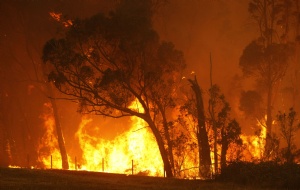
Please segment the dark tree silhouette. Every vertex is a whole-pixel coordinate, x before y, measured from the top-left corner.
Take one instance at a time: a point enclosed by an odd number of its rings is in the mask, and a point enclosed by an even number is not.
[[[26,4],[23,2],[16,2],[3,0],[0,5],[4,7],[2,11],[6,14],[5,21],[6,24],[4,32],[8,33],[7,38],[4,38],[5,46],[5,54],[8,58],[4,64],[10,65],[14,72],[10,72],[10,77],[14,76],[15,84],[21,83],[26,84],[38,89],[42,92],[42,95],[54,97],[45,91],[52,91],[50,83],[45,83],[45,74],[42,69],[41,54],[41,47],[49,37],[49,35],[53,30],[42,30],[47,27],[47,23],[49,27],[51,22],[45,22],[49,17],[49,7],[53,6],[53,2],[41,4],[37,2],[29,2]],[[56,106],[53,105],[55,118],[57,135],[62,158],[62,167],[65,169],[69,169],[67,155],[63,139],[62,132],[58,119]],[[26,126],[27,130],[22,130],[22,135],[25,136],[22,149],[26,155],[21,157],[27,157],[27,161],[26,165],[28,168],[29,162],[29,158],[35,150],[27,148],[26,145],[32,141],[30,137],[35,134],[26,134],[29,130],[32,121],[24,117],[25,123],[19,126]],[[15,92],[16,99],[14,102],[18,102],[20,104],[19,109],[23,111],[22,104],[26,104],[26,100],[24,96],[27,90],[23,90],[19,101]],[[32,7],[40,6],[38,12],[32,13]],[[15,91],[20,91],[22,84],[20,84],[18,89],[14,84]],[[37,13],[41,16],[37,18],[34,18]],[[55,104],[55,99],[51,99],[52,104]],[[15,160],[21,160],[23,159],[17,158]],[[24,116],[29,115],[26,112]],[[35,25],[31,24],[35,21]]]
[[[272,111],[274,104],[274,88],[278,83],[284,76],[288,66],[288,60],[291,54],[291,47],[287,44],[277,44],[273,43],[266,46],[258,41],[253,41],[244,49],[243,54],[240,59],[240,65],[243,71],[244,75],[249,76],[256,78],[260,85],[264,86],[266,91],[267,96],[266,101],[267,99],[267,113],[266,111],[267,119],[266,123],[267,131],[267,136],[265,149],[265,153],[266,159],[270,157],[269,153],[271,152],[272,147],[270,147],[271,143],[272,125],[273,118],[272,115]]]
[[[277,118],[278,124],[280,128],[281,135],[286,143],[287,147],[284,149],[283,150],[283,155],[286,162],[291,163],[293,162],[293,152],[292,152],[294,144],[294,138],[296,134],[296,131],[300,129],[300,123],[296,124],[296,113],[293,108],[289,108],[289,113],[284,113],[280,112],[277,114]]]
[[[269,0],[251,0],[249,4],[248,10],[250,14],[255,21],[259,30],[259,38],[251,42],[244,50],[239,63],[245,76],[251,76],[257,79],[257,82],[261,84],[265,89],[266,95],[266,113],[267,119],[266,121],[267,133],[265,149],[265,158],[268,159],[271,157],[272,147],[271,143],[273,115],[274,98],[275,88],[278,83],[285,75],[289,63],[289,59],[293,53],[294,44],[290,40],[292,21],[294,17],[293,12],[295,1]]]
[[[191,82],[191,87],[195,94],[195,104],[196,110],[197,126],[196,134],[198,143],[199,161],[199,174],[201,174],[201,177],[208,178],[209,178],[211,173],[210,168],[211,166],[210,149],[206,127],[206,121],[205,116],[204,107],[201,89],[197,81],[196,77],[195,76],[194,80],[189,79],[190,84]]]
[[[227,151],[231,143],[236,143],[237,145],[241,145],[242,143],[240,137],[241,132],[241,128],[236,120],[231,118],[230,115],[231,108],[229,104],[226,100],[224,94],[222,94],[220,89],[218,85],[213,85],[211,90],[210,88],[210,92],[214,94],[214,99],[213,103],[214,109],[214,114],[216,129],[215,128],[216,132],[215,131],[216,136],[213,137],[217,144],[221,145],[220,150],[221,148],[220,160],[221,172],[226,167],[227,161],[226,157],[227,155]],[[212,126],[213,121],[212,119],[212,115],[211,114],[209,119]],[[219,156],[218,152],[217,152],[216,156]],[[219,169],[218,167],[217,170]]]
[[[136,116],[146,121],[155,136],[161,155],[164,165],[166,174],[169,178],[173,176],[172,170],[170,146],[167,134],[166,125],[161,125],[159,118],[163,118],[167,108],[174,106],[172,99],[174,95],[174,87],[177,81],[181,80],[181,72],[185,66],[182,52],[175,49],[173,44],[169,42],[160,42],[158,35],[153,29],[151,20],[152,12],[152,6],[151,1],[125,0],[120,2],[115,11],[106,16],[100,13],[90,18],[83,20],[76,19],[63,38],[59,39],[52,39],[45,44],[43,52],[43,61],[52,65],[52,72],[48,74],[49,79],[54,83],[58,90],[78,101],[79,111],[86,113],[92,113],[117,118],[127,116]],[[133,101],[137,105],[133,108],[128,108]]]

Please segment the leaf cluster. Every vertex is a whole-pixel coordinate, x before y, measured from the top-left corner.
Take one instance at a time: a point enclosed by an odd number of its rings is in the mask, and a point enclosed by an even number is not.
[[[143,1],[133,0],[125,0],[120,2],[119,6],[112,12],[108,15],[100,13],[90,18],[84,19],[75,19],[72,26],[69,26],[64,38],[58,39],[51,39],[45,45],[43,51],[43,61],[50,65],[51,69],[48,76],[49,80],[63,93],[77,98],[82,108],[88,112],[94,112],[97,114],[111,116],[115,114],[114,116],[131,115],[136,113],[132,110],[128,109],[128,105],[136,98],[146,110],[151,111],[150,107],[158,103],[167,102],[168,105],[173,105],[172,97],[174,86],[179,79],[180,73],[185,67],[183,53],[175,48],[171,42],[160,42],[158,35],[152,27],[151,17],[152,13],[150,0]],[[121,112],[111,111],[117,110]]]

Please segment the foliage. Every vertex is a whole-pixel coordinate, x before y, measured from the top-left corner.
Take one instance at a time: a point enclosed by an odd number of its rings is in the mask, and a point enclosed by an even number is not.
[[[150,0],[145,1],[133,0],[123,0],[113,13],[112,11],[108,16],[100,13],[90,18],[82,20],[78,19],[74,21],[67,31],[64,38],[58,39],[51,39],[45,45],[43,51],[43,61],[52,65],[52,70],[48,77],[62,93],[72,96],[78,103],[80,112],[85,113],[94,113],[100,115],[117,118],[127,116],[136,116],[145,120],[149,125],[157,141],[167,171],[167,175],[171,176],[172,154],[172,145],[170,142],[168,123],[166,115],[167,109],[172,109],[174,106],[175,89],[177,84],[181,79],[181,72],[185,68],[185,64],[182,52],[175,49],[174,45],[170,42],[161,42],[158,35],[152,27],[152,23],[151,19],[152,13]],[[132,102],[135,102],[135,106],[129,107]]]
[[[47,42],[43,51],[43,58],[44,62],[51,63],[53,67],[52,71],[49,75],[49,80],[53,82],[60,91],[66,94],[76,97],[79,101],[82,107],[81,112],[94,112],[98,114],[110,116],[121,116],[125,113],[131,115],[135,113],[127,109],[128,104],[136,98],[145,103],[143,106],[147,106],[151,102],[169,98],[176,78],[176,73],[180,72],[184,66],[183,56],[181,52],[174,49],[174,45],[169,42],[164,42],[160,43],[156,33],[151,27],[151,22],[147,8],[147,3],[140,3],[140,2],[133,6],[131,11],[127,10],[129,5],[120,8],[108,17],[100,13],[89,19],[83,20],[77,19],[66,34],[66,37],[61,39],[53,39]],[[115,109],[121,109],[122,112],[114,112]]]
[[[191,161],[191,158],[194,158],[194,163],[192,164],[196,165],[196,161],[197,145],[195,142],[191,141],[191,137],[189,135],[182,132],[179,132],[175,139],[172,140],[172,142],[174,150],[174,166],[175,176],[180,177],[184,177],[184,175],[182,175],[184,171],[182,170],[186,169],[184,165],[185,162]]]
[[[260,30],[261,38],[265,40],[271,40],[276,37],[279,41],[284,42],[290,41],[292,36],[296,41],[299,35],[296,31],[297,31],[297,26],[299,26],[299,0],[251,0],[249,3],[248,10],[252,17],[257,23]]]
[[[220,86],[214,85],[212,89],[215,99],[214,100],[210,100],[211,104],[215,106],[216,124],[219,136],[217,138],[219,143],[221,143],[222,139],[227,141],[229,144],[232,143],[237,143],[239,138],[239,136],[241,133],[241,129],[237,121],[236,120],[231,118],[230,116],[231,108],[224,95],[225,94],[221,94],[221,91],[219,87]],[[208,119],[210,119],[210,123],[212,123],[211,118]]]
[[[260,82],[267,86],[268,85],[272,84],[282,78],[284,75],[288,66],[288,60],[291,55],[293,51],[293,47],[288,44],[278,44],[274,43],[267,46],[261,42],[257,40],[258,41],[253,41],[249,44],[245,48],[241,57],[240,58],[240,66],[245,76],[253,76]]]
[[[282,150],[282,155],[286,162],[293,162],[293,156],[294,158],[293,149],[295,149],[294,140],[295,134],[298,129],[299,131],[300,125],[300,123],[296,124],[295,125],[296,119],[296,111],[292,108],[290,108],[288,114],[280,112],[277,114],[277,119],[280,131],[282,136],[286,143],[287,147]]]
[[[241,68],[245,77],[253,77],[266,95],[266,124],[267,134],[265,146],[265,158],[269,160],[272,156],[272,146],[271,142],[273,119],[272,108],[274,105],[274,93],[276,93],[275,89],[284,76],[289,65],[290,59],[293,56],[295,44],[293,40],[289,39],[297,30],[297,26],[293,25],[295,2],[278,0],[250,0],[248,10],[254,20],[259,31],[259,35],[258,38],[249,43],[245,48],[239,62]]]
[[[231,144],[236,144],[237,146],[241,146],[242,144],[242,140],[240,139],[241,129],[241,128],[238,122],[230,116],[231,108],[224,95],[225,94],[222,94],[220,89],[218,85],[213,85],[211,89],[210,88],[210,93],[214,96],[209,100],[210,108],[213,107],[215,108],[211,109],[210,114],[209,123],[213,126],[214,121],[215,123],[216,131],[214,132],[213,141],[220,145],[221,149],[221,153],[220,155],[221,159],[220,165],[221,163],[221,171],[225,167],[228,161],[227,158],[227,152]],[[215,154],[218,156],[219,152],[218,154]],[[217,160],[216,158],[215,161]]]

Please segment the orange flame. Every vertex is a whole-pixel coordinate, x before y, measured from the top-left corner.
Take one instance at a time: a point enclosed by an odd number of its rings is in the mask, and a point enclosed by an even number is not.
[[[158,176],[162,176],[163,172],[163,165],[156,142],[153,136],[142,119],[135,117],[131,117],[132,126],[130,130],[118,136],[110,141],[101,138],[97,127],[87,125],[93,120],[83,117],[79,128],[76,134],[83,152],[82,159],[83,162],[81,168],[85,170],[102,171],[115,173],[136,174]]]
[[[55,123],[54,118],[52,112],[52,107],[50,103],[45,103],[44,106],[50,113],[45,113],[40,116],[44,120],[44,124],[45,132],[43,136],[40,140],[40,144],[38,146],[37,150],[39,154],[38,158],[38,162],[42,164],[42,166],[40,167],[51,168],[55,168],[60,169],[62,165],[61,162],[61,157],[60,152],[58,148],[58,143],[57,139],[55,135]]]
[[[247,157],[247,153],[244,153],[244,156],[246,156],[246,161],[250,161],[261,160],[262,158],[263,157],[266,138],[266,130],[265,119],[263,122],[257,121],[257,126],[259,127],[260,131],[261,132],[257,135],[245,136],[247,135],[241,135],[241,139],[243,140],[243,143],[248,150],[247,149],[249,157],[248,155]]]
[[[80,148],[82,152],[81,158],[77,159],[75,156],[75,163],[70,163],[72,161],[69,159],[69,166],[78,165],[70,169],[76,169],[94,171],[140,175],[164,176],[163,164],[156,141],[151,131],[145,122],[141,119],[137,117],[130,117],[131,128],[127,131],[117,136],[112,140],[103,139],[101,136],[103,133],[98,126],[93,126],[91,117],[83,116],[80,124],[75,136],[79,143]],[[41,139],[37,150],[39,154],[38,161],[42,168],[52,168],[61,169],[61,157],[56,136],[55,125],[51,104],[48,103],[44,105],[47,111],[40,116],[44,122],[45,133]],[[198,158],[197,149],[190,149],[187,147],[180,147],[174,155],[174,158],[179,162],[175,163],[176,167],[176,175],[179,177],[194,177],[198,176]],[[261,132],[259,136],[251,136],[241,135],[245,149],[243,153],[245,161],[251,161],[260,160],[263,156],[266,134],[266,129],[263,123],[258,122]],[[138,110],[143,112],[137,103],[135,109],[132,104],[129,108]],[[231,156],[235,157],[236,147],[229,147],[233,152]],[[195,136],[191,135],[190,143],[195,140]],[[213,162],[213,152],[211,152],[211,157]]]

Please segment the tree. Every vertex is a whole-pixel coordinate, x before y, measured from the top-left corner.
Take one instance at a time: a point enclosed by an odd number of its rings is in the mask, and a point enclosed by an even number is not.
[[[218,149],[217,145],[218,137],[217,127],[216,120],[216,114],[215,110],[217,102],[217,96],[219,91],[219,87],[217,85],[213,84],[213,80],[212,73],[213,69],[212,64],[212,57],[210,53],[210,83],[209,96],[210,94],[208,105],[209,105],[208,110],[209,110],[210,122],[212,127],[213,133],[213,141],[214,159],[214,168],[215,174],[217,174],[219,173],[218,169],[219,169],[218,163],[219,165],[218,156]]]
[[[272,124],[273,120],[272,115],[272,111],[274,104],[274,89],[279,82],[284,76],[288,66],[288,62],[293,52],[293,44],[289,42],[290,27],[291,25],[290,21],[292,4],[288,3],[288,1],[276,0],[250,0],[248,11],[256,22],[259,29],[260,35],[258,39],[251,42],[244,50],[239,63],[245,76],[252,76],[265,88],[267,105],[266,106],[266,110],[267,119],[266,123],[267,127],[267,135],[265,149],[265,157],[270,158],[271,148]]]
[[[170,153],[166,150],[170,147],[166,133],[165,125],[160,125],[159,118],[163,118],[166,110],[172,108],[173,104],[174,90],[177,81],[181,79],[180,74],[185,65],[182,53],[174,48],[173,44],[169,42],[160,42],[158,35],[153,29],[151,19],[152,14],[151,5],[151,1],[125,0],[120,2],[119,6],[108,17],[101,13],[90,18],[82,20],[77,19],[66,33],[64,38],[58,39],[51,39],[45,45],[43,51],[43,62],[51,64],[52,70],[47,77],[52,81],[59,91],[72,97],[78,102],[79,110],[84,113],[92,113],[117,118],[129,116],[135,116],[143,119],[148,124],[156,139],[164,165],[165,171],[168,177],[173,177]],[[136,105],[135,108],[128,108],[133,101]]]
[[[179,131],[176,131],[176,136],[172,138],[173,149],[174,159],[174,176],[184,178],[188,176],[197,176],[199,173],[199,169],[194,169],[196,164],[198,164],[198,154],[197,150],[199,146],[198,146],[196,142],[194,142],[193,134],[191,134],[189,130],[182,130],[183,129],[177,126],[175,128]],[[182,118],[178,118],[181,127],[182,126],[186,128],[184,129],[187,129],[187,123],[182,123],[184,122],[184,118],[180,117]]]
[[[213,134],[213,138],[214,162],[214,168],[215,174],[219,173],[218,169],[219,169],[218,149],[217,145],[218,141],[218,135],[216,119],[217,116],[216,115],[217,97],[220,89],[219,88],[217,85],[213,85],[212,80],[212,76],[211,78],[211,86],[209,90],[210,97],[209,100],[209,108],[208,106],[209,114],[209,121],[212,127]]]
[[[288,114],[280,112],[277,114],[277,120],[279,124],[281,134],[287,145],[286,149],[283,150],[284,154],[284,159],[285,157],[286,162],[291,163],[293,162],[293,155],[292,151],[294,143],[294,139],[296,131],[299,130],[300,126],[300,123],[296,124],[295,125],[296,117],[296,113],[293,108],[290,108]]]
[[[240,140],[241,128],[238,123],[235,119],[231,119],[229,115],[231,110],[231,109],[228,102],[226,101],[224,96],[222,95],[218,97],[220,98],[223,105],[223,107],[222,108],[218,114],[217,121],[217,126],[220,136],[218,140],[218,142],[221,146],[221,159],[220,157],[221,172],[222,174],[222,170],[226,167],[227,163],[227,158],[226,160],[227,152],[228,148],[231,143],[235,143],[239,145],[243,144],[242,143],[241,138]]]
[[[231,119],[227,125],[227,126],[222,127],[221,132],[222,139],[221,140],[221,147],[222,145],[221,154],[221,172],[227,165],[227,157],[226,159],[228,149],[230,144],[234,143],[238,145],[239,147],[242,143],[242,140],[240,139],[241,129],[238,122],[234,119]]]
[[[7,32],[10,36],[10,40],[7,40],[6,46],[10,56],[11,57],[9,61],[19,69],[19,76],[21,81],[25,81],[39,90],[43,96],[49,98],[53,108],[53,112],[55,120],[55,124],[60,153],[62,158],[62,169],[69,169],[68,159],[61,126],[58,115],[58,111],[52,85],[46,82],[45,75],[46,66],[45,68],[40,59],[41,55],[41,48],[49,35],[53,35],[50,30],[40,31],[43,25],[46,29],[45,22],[49,17],[48,7],[52,5],[51,3],[46,4],[35,4],[38,2],[28,3],[27,4],[4,1],[4,5],[12,11],[6,19],[18,28],[14,28],[6,27]],[[32,14],[32,6],[39,6],[40,17],[34,19],[35,15]],[[14,34],[15,30],[22,31],[22,35]],[[23,43],[15,42],[20,38]],[[35,20],[35,25],[32,25],[32,20]],[[21,49],[22,53],[18,52],[19,48]]]
[[[210,112],[214,114],[215,115],[210,115],[210,122],[212,126],[213,124],[213,119],[211,118],[215,118],[215,127],[216,127],[213,138],[216,143],[220,145],[221,152],[220,153],[220,161],[221,171],[226,167],[227,159],[226,160],[227,155],[227,151],[231,143],[235,143],[238,145],[242,144],[241,143],[240,135],[241,133],[241,128],[236,120],[231,118],[230,115],[231,108],[229,104],[226,100],[224,94],[222,94],[220,89],[218,85],[213,85],[211,89],[210,90],[212,94],[213,92],[214,97],[213,104],[214,108],[214,112]],[[217,150],[217,154],[215,155],[219,156],[218,152],[218,148]]]
[[[201,177],[207,178],[209,177],[211,173],[210,169],[211,163],[210,152],[210,148],[208,140],[208,136],[206,128],[206,123],[202,93],[199,85],[195,76],[194,80],[189,79],[190,84],[191,82],[191,87],[194,92],[195,96],[194,105],[195,103],[196,115],[193,117],[197,118],[197,122],[196,135],[198,143],[199,163],[199,174],[201,174]]]

